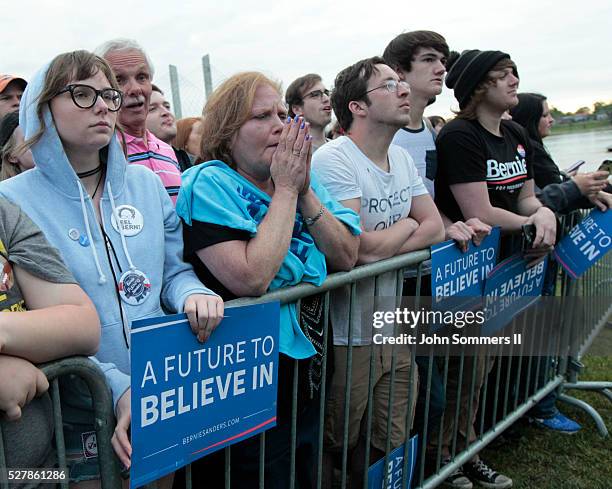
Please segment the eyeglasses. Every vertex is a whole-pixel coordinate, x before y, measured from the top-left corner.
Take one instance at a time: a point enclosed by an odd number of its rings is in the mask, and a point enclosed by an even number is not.
[[[363,97],[369,93],[379,89],[384,88],[390,93],[394,93],[398,91],[399,87],[401,87],[408,90],[410,87],[408,82],[402,80],[398,81],[393,79],[389,79],[384,84],[366,91],[357,98]]]
[[[309,98],[322,100],[324,95],[329,98],[330,92],[327,88],[323,90],[315,90],[308,93],[303,96],[303,98]]]
[[[81,84],[71,84],[57,93],[59,95],[66,92],[70,92],[72,100],[77,107],[85,109],[93,107],[101,95],[110,112],[116,112],[121,108],[123,95],[121,91],[110,88],[105,88],[101,90],[97,90],[89,85]]]

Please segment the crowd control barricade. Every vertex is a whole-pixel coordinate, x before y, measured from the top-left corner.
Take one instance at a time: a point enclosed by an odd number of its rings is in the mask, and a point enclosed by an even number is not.
[[[580,309],[585,316],[577,330],[572,328],[576,319],[557,314],[548,307],[528,316],[520,316],[510,327],[519,330],[529,320],[535,332],[528,343],[510,347],[509,353],[486,357],[483,368],[488,374],[480,390],[480,409],[468,406],[466,418],[474,426],[476,437],[469,442],[460,439],[461,426],[455,421],[451,436],[450,463],[443,464],[444,458],[439,448],[429,457],[420,456],[412,476],[412,487],[435,488],[460,466],[473,457],[555,389],[576,387],[567,383],[568,368],[573,362],[571,347],[576,344],[576,333],[585,336],[583,351],[605,322],[610,311],[612,293],[609,284],[610,255],[581,279],[572,285],[558,272],[563,285],[558,287],[557,295],[575,293],[588,299]],[[229,303],[228,307],[275,300],[293,302],[321,292],[326,294],[325,335],[330,334],[329,311],[335,306],[330,293],[342,287],[349,287],[351,292],[347,315],[349,323],[344,400],[344,410],[341,416],[343,447],[336,461],[334,484],[327,480],[323,470],[327,454],[324,449],[325,394],[328,387],[324,375],[321,391],[320,407],[321,421],[317,432],[319,441],[318,462],[314,468],[317,488],[335,487],[346,488],[351,487],[368,488],[372,427],[375,421],[372,406],[374,357],[370,355],[370,369],[368,373],[368,400],[362,424],[364,440],[363,462],[358,462],[354,453],[348,450],[350,389],[355,373],[351,367],[354,347],[350,330],[356,310],[356,288],[359,281],[366,279],[377,279],[385,273],[395,272],[397,305],[406,269],[416,269],[417,307],[424,263],[430,256],[427,251],[419,251],[357,268],[350,272],[332,274],[319,289],[307,284],[276,291],[256,299],[240,299]],[[471,399],[477,387],[478,366],[464,354],[440,356],[431,352],[427,357],[425,375],[420,377],[418,389],[425,389],[423,418],[429,419],[432,406],[432,371],[437,365],[445,390],[449,382],[449,363],[453,357],[459,387],[457,397],[464,388]],[[406,487],[409,461],[408,444],[405,445],[401,472],[389,457],[393,448],[388,437],[384,453],[385,477],[393,478],[392,470],[401,474],[401,483],[394,479],[392,487]],[[418,448],[420,455],[429,451],[431,445],[440,447],[441,429],[428,433],[429,426],[425,422],[419,434]],[[290,470],[295,470],[297,405],[294,401]],[[391,372],[390,406],[394,397],[397,356],[394,351]],[[413,410],[409,409],[404,420],[406,431],[414,435]],[[416,384],[411,382],[408,391],[408,406],[412,407],[418,393]],[[253,487],[265,487],[264,473],[265,459],[260,457],[260,481],[254,481]],[[455,403],[456,410],[444,409],[440,425],[446,417],[459,418],[459,403]],[[226,474],[230,474],[231,465],[241,461],[231,459],[231,447],[226,449]],[[410,368],[416,370],[415,359],[424,356],[411,347]],[[537,327],[555,321],[563,325],[551,332]],[[392,426],[393,413],[387,413],[385,418],[388,434]],[[294,395],[297,394],[297,361],[294,365]],[[324,369],[329,363],[330,351],[323,362]],[[265,433],[260,436],[261,447],[265,444]],[[355,484],[354,472],[362,472]],[[292,478],[290,488],[298,487]],[[374,283],[375,295],[378,294],[378,284]],[[231,480],[226,480],[226,487],[231,487]]]
[[[519,315],[509,326],[513,332],[530,325],[534,333],[529,336],[529,341],[514,345],[496,355],[471,356],[465,351],[417,351],[415,344],[405,349],[390,344],[387,412],[382,414],[372,403],[378,387],[374,366],[380,359],[374,344],[357,346],[353,332],[363,297],[357,295],[359,284],[369,280],[375,297],[382,294],[383,276],[386,286],[393,280],[395,305],[400,306],[406,273],[412,269],[415,301],[413,307],[419,307],[426,260],[431,256],[427,249],[358,267],[351,271],[331,274],[320,287],[303,284],[274,291],[258,298],[243,298],[227,302],[226,308],[278,300],[282,303],[296,302],[299,311],[303,300],[317,294],[323,294],[323,345],[327,345],[332,333],[331,311],[339,307],[334,301],[335,294],[342,289],[347,293],[346,314],[348,337],[342,364],[345,368],[342,401],[334,423],[339,427],[340,449],[331,454],[326,448],[325,416],[332,364],[332,352],[325,348],[321,363],[322,372],[318,400],[319,423],[316,427],[317,450],[312,470],[313,486],[317,488],[369,488],[372,480],[368,469],[375,461],[377,454],[384,459],[382,476],[393,488],[408,487],[409,467],[416,458],[411,487],[434,488],[484,448],[552,391],[562,389],[597,388],[610,398],[609,383],[590,384],[577,382],[577,372],[581,356],[607,321],[612,307],[612,253],[600,261],[580,280],[570,281],[558,272],[557,295],[583,297],[585,302],[571,315],[561,315],[545,307],[537,308],[531,315]],[[120,478],[110,442],[113,429],[112,399],[101,374],[87,359],[75,358],[49,364],[43,368],[50,379],[70,373],[83,377],[90,387],[95,401],[99,456],[104,488],[119,487]],[[301,488],[295,475],[299,457],[297,434],[298,417],[299,363],[296,359],[293,364],[292,402],[290,422],[288,470],[291,476],[288,489]],[[374,439],[380,432],[395,435],[398,427],[403,428],[406,440],[418,431],[417,456],[409,453],[409,443],[401,444],[401,458],[392,442],[393,436],[386,436],[383,446],[374,447]],[[366,401],[358,426],[351,424],[351,387],[358,378],[365,383]],[[250,487],[266,488],[266,432],[256,436],[259,447],[259,476]],[[54,402],[59,465],[64,465],[57,380],[53,380],[51,390]],[[241,465],[241,459],[232,457],[232,446],[225,448],[225,488],[232,488],[232,467]],[[358,360],[364,365],[362,354],[356,355],[356,347],[369,349],[369,361],[357,372],[352,365]],[[393,411],[399,398],[407,406],[400,423]],[[188,466],[185,470],[185,484],[191,489],[195,468]],[[480,392],[478,409],[470,402],[462,409],[461,396],[472,399]],[[414,424],[415,408],[424,421],[420,427]],[[348,447],[354,438],[353,429],[359,429],[356,446]],[[559,324],[559,328],[539,328],[544,324]],[[434,415],[433,411],[441,402],[444,410]],[[417,384],[413,378],[418,369],[421,374]],[[456,398],[448,397],[452,383]],[[440,417],[434,424],[427,422],[435,415]],[[571,402],[573,398],[561,393],[563,400]],[[419,390],[423,393],[416,409]],[[441,391],[435,389],[436,382],[442,386]],[[473,436],[466,433],[473,427]]]
[[[111,443],[111,439],[115,425],[112,396],[103,374],[99,368],[93,361],[86,357],[75,356],[47,363],[39,366],[46,375],[50,385],[49,390],[53,411],[53,425],[58,468],[68,472],[66,466],[66,453],[64,441],[60,400],[59,378],[70,375],[78,378],[85,382],[92,396],[96,430],[98,458],[100,465],[102,489],[121,489],[120,475]],[[6,468],[5,455],[4,451],[8,440],[3,440],[0,432],[0,469]],[[13,487],[8,485],[5,478],[0,483],[2,489]],[[64,480],[59,484],[63,489],[68,488],[69,480]]]
[[[566,274],[561,277],[563,294],[570,296],[579,296],[583,298],[583,307],[573,311],[573,319],[574,327],[571,331],[573,335],[571,342],[574,348],[568,355],[565,367],[565,381],[560,387],[559,400],[577,407],[583,410],[593,419],[600,434],[604,437],[608,437],[608,430],[602,418],[596,410],[586,402],[571,396],[565,392],[569,390],[586,390],[596,392],[602,395],[612,402],[612,381],[578,381],[578,376],[584,366],[581,360],[601,331],[609,324],[612,313],[612,256],[609,252],[603,259],[590,268],[580,280],[571,280]],[[575,212],[563,220],[566,232],[585,217],[586,212]]]

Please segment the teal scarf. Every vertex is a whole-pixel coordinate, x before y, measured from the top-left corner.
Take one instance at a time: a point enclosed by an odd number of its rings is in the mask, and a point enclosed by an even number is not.
[[[192,220],[219,225],[248,232],[254,237],[257,233],[257,227],[264,218],[271,202],[271,197],[221,161],[213,160],[191,168],[182,174],[182,183],[175,210],[187,225],[191,225]],[[316,246],[314,241],[303,221],[303,216],[297,211],[289,250],[277,274],[269,286],[269,291],[306,282],[317,286],[324,282],[327,275],[325,256]],[[280,331],[280,352],[297,359],[307,358],[315,354],[315,349],[299,327],[294,303],[281,306]],[[354,235],[360,234],[359,217],[356,213],[333,200],[327,191],[316,179],[315,175],[311,173],[311,187],[328,211],[348,227]]]

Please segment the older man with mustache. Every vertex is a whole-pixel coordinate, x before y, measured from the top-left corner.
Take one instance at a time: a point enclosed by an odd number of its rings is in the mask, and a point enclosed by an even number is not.
[[[159,139],[152,133],[146,129],[146,123],[152,89],[153,66],[148,56],[142,47],[135,41],[128,39],[114,39],[103,44],[95,50],[96,54],[106,59],[111,66],[123,93],[123,104],[119,112],[118,120],[123,131],[119,136],[126,151],[128,162],[146,166],[158,175],[172,200],[176,202],[181,183],[181,172],[172,147]]]

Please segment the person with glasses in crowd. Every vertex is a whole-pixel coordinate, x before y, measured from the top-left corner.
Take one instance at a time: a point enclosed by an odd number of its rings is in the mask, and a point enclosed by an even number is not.
[[[108,41],[97,47],[94,52],[108,62],[112,68],[120,88],[124,94],[124,101],[118,115],[121,130],[118,134],[127,154],[128,163],[144,165],[158,175],[171,198],[175,203],[181,183],[181,170],[174,151],[170,145],[156,137],[146,126],[147,116],[149,110],[154,68],[150,58],[142,47],[134,40],[121,38]]]
[[[330,103],[330,92],[325,86],[320,75],[311,73],[298,78],[292,82],[286,90],[285,99],[288,109],[288,115],[293,118],[296,116],[302,117],[306,122],[310,124],[310,134],[312,137],[312,149],[313,153],[320,147],[328,141],[325,133],[325,129],[331,121],[332,113],[332,109]]]
[[[139,165],[128,165],[116,133],[117,113],[121,109],[123,96],[108,63],[104,59],[86,51],[75,51],[59,55],[35,75],[26,90],[20,112],[20,125],[25,133],[25,148],[31,148],[37,164],[36,168],[0,183],[0,194],[21,207],[43,231],[52,245],[58,248],[69,269],[95,305],[102,325],[100,348],[95,358],[102,369],[112,392],[117,422],[112,444],[122,464],[129,468],[131,449],[128,433],[130,423],[130,329],[132,320],[162,316],[165,311],[186,312],[192,329],[200,341],[205,341],[223,317],[223,301],[197,279],[191,266],[182,261],[183,242],[181,225],[168,194],[155,174]],[[99,479],[99,468],[95,454],[86,453],[84,441],[95,436],[91,400],[85,386],[72,380],[63,384],[62,409],[71,481],[78,482]]]
[[[313,169],[334,198],[360,215],[363,232],[360,240],[358,264],[370,263],[424,248],[443,239],[444,230],[441,218],[408,152],[391,143],[396,132],[409,123],[409,87],[381,57],[373,57],[358,62],[337,74],[331,102],[339,122],[346,134],[326,144],[313,155]],[[411,420],[414,406],[408,406],[411,385],[416,399],[416,369],[412,369],[409,345],[396,345],[395,386],[392,406],[388,400],[393,376],[392,345],[372,344],[374,332],[393,336],[393,329],[372,330],[372,311],[386,307],[374,299],[376,290],[379,298],[391,298],[395,308],[395,297],[403,293],[397,289],[396,272],[390,272],[376,278],[357,282],[351,324],[349,324],[350,286],[332,292],[333,307],[331,313],[334,341],[333,360],[335,367],[328,393],[324,436],[326,455],[325,487],[332,487],[342,457],[346,382],[350,353],[352,360],[349,410],[348,443],[352,487],[361,487],[364,468],[384,456],[387,440],[390,436],[392,448],[399,446],[406,440],[406,420],[409,412]],[[364,435],[362,431],[367,404],[371,354],[374,358],[373,420],[370,459],[365,461]],[[392,432],[387,433],[387,420],[392,411]]]

